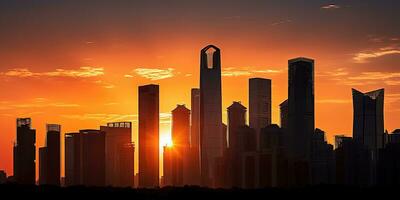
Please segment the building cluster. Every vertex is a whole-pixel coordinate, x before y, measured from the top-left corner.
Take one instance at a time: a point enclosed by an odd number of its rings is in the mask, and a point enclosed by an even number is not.
[[[314,60],[306,58],[296,58],[288,61],[288,99],[280,103],[280,125],[272,124],[271,105],[272,100],[271,87],[271,80],[260,78],[249,78],[249,101],[248,109],[238,101],[232,103],[227,109],[227,126],[222,121],[221,57],[219,48],[210,45],[200,51],[200,88],[191,89],[191,110],[180,104],[172,112],[172,128],[171,133],[172,145],[163,146],[163,174],[160,180],[159,145],[159,85],[145,85],[139,87],[139,106],[138,137],[139,155],[137,187],[145,187],[197,185],[215,188],[233,188],[296,187],[300,186],[324,184],[335,184],[365,186],[400,184],[400,129],[390,134],[384,131],[384,89],[363,93],[353,89],[353,105],[354,111],[353,138],[338,134],[335,138],[335,146],[328,143],[324,131],[315,126]],[[76,133],[65,133],[65,185],[108,186],[125,187],[134,185],[134,156],[135,146],[131,141],[131,122],[119,122],[101,126],[99,130],[82,130]],[[14,180],[20,183],[35,184],[35,130],[31,129],[30,119],[17,119],[17,139],[14,148]],[[47,125],[46,146],[39,149],[39,184],[60,185],[60,137],[61,127],[57,125]],[[0,181],[6,175],[0,172]],[[249,118],[247,122],[247,109]]]

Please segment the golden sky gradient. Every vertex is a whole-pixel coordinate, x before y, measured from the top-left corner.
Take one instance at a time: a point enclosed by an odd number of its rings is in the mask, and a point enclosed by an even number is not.
[[[332,5],[315,0],[302,4],[285,1],[278,3],[259,1],[252,3],[236,0],[229,3],[207,1],[203,4],[175,0],[167,4],[162,1],[100,1],[95,5],[87,2],[73,1],[60,1],[54,4],[41,0],[36,3],[29,3],[5,1],[0,4],[0,99],[0,167],[12,175],[12,146],[15,139],[17,117],[31,117],[37,133],[37,148],[44,145],[46,123],[61,123],[63,133],[93,128],[115,121],[132,121],[134,125],[133,138],[137,142],[138,85],[154,83],[160,85],[160,101],[161,145],[167,141],[170,133],[170,114],[177,104],[185,104],[190,109],[190,88],[199,87],[199,50],[210,43],[221,48],[222,66],[223,120],[226,124],[226,108],[234,101],[241,101],[243,105],[248,106],[248,79],[253,77],[272,78],[272,93],[273,123],[279,124],[279,104],[287,98],[287,60],[296,57],[307,57],[315,59],[316,127],[326,131],[328,140],[332,143],[333,136],[337,134],[352,135],[352,105],[351,88],[368,91],[385,87],[385,128],[390,131],[400,127],[400,27],[398,14],[391,14],[390,9],[399,8],[399,2],[388,1],[392,6],[375,2],[349,3],[342,1]]]

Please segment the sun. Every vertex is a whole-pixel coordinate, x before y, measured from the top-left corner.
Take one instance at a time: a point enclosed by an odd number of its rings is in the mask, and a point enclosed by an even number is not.
[[[173,145],[172,138],[171,139],[171,134],[166,132],[164,132],[160,134],[160,146],[161,148],[165,146],[170,147],[174,146]]]

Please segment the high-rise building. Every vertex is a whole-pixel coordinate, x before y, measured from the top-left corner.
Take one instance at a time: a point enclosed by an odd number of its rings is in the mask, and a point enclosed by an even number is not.
[[[284,130],[288,129],[289,125],[289,109],[288,100],[283,101],[280,105],[280,120],[281,128],[286,129]]]
[[[132,122],[114,122],[112,123],[108,123],[107,126],[101,126],[100,130],[105,133],[105,146],[106,168],[106,185],[116,187],[134,187],[134,147],[131,136],[132,132]]]
[[[47,132],[46,137],[46,146],[39,149],[39,183],[49,185],[60,185],[60,178],[61,168],[60,170],[61,156],[60,141],[61,125],[55,124],[47,124],[46,128]]]
[[[91,130],[80,130],[82,146],[81,151],[82,149],[81,156],[81,161],[80,159],[82,169],[81,170],[82,184],[86,186],[105,186],[105,161],[106,163],[105,156],[105,133],[101,131],[97,130]]]
[[[386,139],[385,140],[384,125],[384,89],[377,90],[365,93],[352,89],[353,99],[353,110],[354,115],[353,124],[353,135],[354,141],[360,145],[364,145],[368,149],[370,153],[369,157],[371,162],[369,167],[370,171],[370,176],[369,184],[375,184],[377,177],[377,163],[380,149],[384,148]]]
[[[35,172],[36,158],[36,145],[35,147],[36,139],[36,130],[31,129],[31,118],[17,118],[17,128],[16,141],[13,148],[14,158],[14,177],[16,182],[20,184],[29,184],[34,185],[36,181],[35,176],[36,170]]]
[[[239,102],[233,102],[232,105],[227,108],[228,118],[228,129],[229,153],[224,156],[230,156],[229,161],[226,168],[229,169],[228,180],[228,187],[242,187],[242,165],[241,158],[243,151],[243,149],[241,145],[245,138],[241,138],[243,129],[246,125],[246,116],[247,108]]]
[[[315,128],[314,109],[314,60],[306,58],[296,58],[288,61],[289,67],[289,82],[288,84],[289,88],[288,92],[289,122],[288,138],[289,140],[289,158],[293,163],[292,168],[294,171],[294,175],[289,177],[293,178],[290,182],[296,185],[305,185],[310,183],[310,171],[309,164],[310,160],[312,136]]]
[[[259,161],[259,172],[258,179],[259,187],[288,187],[288,163],[286,150],[285,145],[285,134],[284,129],[275,124],[271,124],[261,130],[261,137]]]
[[[201,50],[200,57],[201,57],[200,70],[200,126],[201,148],[201,168],[202,186],[214,186],[216,181],[214,176],[216,168],[216,163],[217,159],[222,157],[224,141],[223,142],[222,113],[222,104],[221,81],[221,66],[220,49],[213,45],[209,45]]]
[[[367,93],[363,93],[352,88],[353,100],[354,117],[353,128],[353,137],[355,141],[368,147],[372,151],[376,154],[378,149],[384,148],[384,117],[383,113],[384,109],[384,89],[373,91]]]
[[[65,185],[68,186],[80,185],[82,184],[81,173],[82,175],[81,169],[82,171],[81,158],[82,147],[81,138],[82,134],[78,132],[79,133],[66,133],[64,137],[65,145]]]
[[[144,86],[139,86],[139,187],[155,187],[159,186],[159,85],[146,85]]]
[[[233,102],[232,105],[227,108],[228,118],[228,132],[229,132],[228,136],[229,140],[229,145],[228,143],[229,148],[235,148],[237,145],[237,139],[238,130],[242,127],[246,125],[246,116],[247,108],[244,106],[239,102]]]
[[[325,136],[325,132],[317,128],[313,135],[312,142],[311,165],[311,172],[312,184],[316,185],[325,184],[335,184],[335,161],[334,156],[333,145],[327,143]]]
[[[257,135],[256,136],[257,141],[256,142],[258,150],[260,145],[260,130],[265,127],[271,124],[271,84],[271,79],[255,78],[250,78],[249,81],[249,124],[251,128],[255,129]]]
[[[189,180],[189,184],[194,185],[200,185],[200,130],[200,89],[194,87],[191,91],[191,122],[190,145],[190,150],[191,154],[190,158],[191,180]]]
[[[171,135],[173,147],[174,153],[175,151],[174,157],[174,167],[178,169],[176,169],[177,173],[173,183],[174,186],[182,186],[185,184],[190,184],[189,180],[191,180],[190,167],[190,150],[190,110],[185,107],[185,105],[178,105],[172,112],[172,131]]]

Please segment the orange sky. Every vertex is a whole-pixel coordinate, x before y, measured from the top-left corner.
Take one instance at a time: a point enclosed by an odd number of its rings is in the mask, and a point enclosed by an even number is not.
[[[45,123],[61,123],[63,133],[86,128],[98,128],[108,122],[129,120],[134,123],[133,139],[137,142],[137,89],[139,85],[154,83],[160,84],[160,108],[161,138],[167,138],[170,133],[170,112],[178,104],[186,104],[190,109],[190,89],[199,86],[199,50],[208,44],[213,44],[221,48],[223,79],[223,116],[226,123],[226,108],[234,101],[241,101],[247,108],[248,102],[248,79],[252,77],[272,78],[273,123],[279,123],[279,104],[287,98],[287,59],[302,56],[315,59],[316,127],[327,131],[327,139],[331,142],[334,135],[339,134],[352,135],[352,116],[351,87],[364,91],[385,88],[385,128],[390,131],[399,127],[400,103],[400,39],[399,22],[389,14],[381,14],[391,8],[379,5],[374,7],[364,4],[338,4],[334,7],[328,7],[320,1],[299,5],[272,3],[261,2],[249,4],[239,1],[223,7],[218,2],[213,9],[210,2],[202,5],[173,1],[172,5],[155,4],[138,1],[133,5],[122,0],[111,5],[105,1],[96,5],[62,2],[58,4],[40,2],[33,5],[9,2],[0,4],[0,26],[5,27],[0,34],[0,100],[0,167],[12,175],[12,145],[15,138],[15,121],[17,117],[31,117],[37,133],[37,148],[44,145]],[[390,30],[383,28],[391,26]]]

